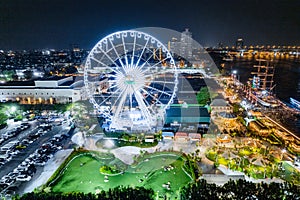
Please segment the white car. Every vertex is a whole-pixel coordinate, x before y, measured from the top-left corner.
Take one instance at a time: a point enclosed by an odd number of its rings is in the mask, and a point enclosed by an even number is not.
[[[8,180],[12,178],[11,177],[7,175],[6,175],[2,177],[1,180],[2,182],[3,180],[3,182]]]
[[[0,183],[2,183],[10,186],[11,185],[15,182],[15,181],[11,179],[7,179],[5,180],[1,180]]]
[[[18,175],[16,178],[17,181],[27,181],[31,180],[31,176],[24,175],[20,174],[22,175]]]

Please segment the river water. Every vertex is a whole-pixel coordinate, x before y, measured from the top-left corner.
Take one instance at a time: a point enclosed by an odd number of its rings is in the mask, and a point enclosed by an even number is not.
[[[276,59],[269,63],[275,67],[274,80],[274,84],[276,84],[273,90],[274,94],[281,100],[285,102],[290,102],[289,98],[291,97],[300,101],[300,59]],[[223,60],[216,58],[215,61],[217,66],[221,66],[223,63],[223,72],[230,74],[233,70],[237,70],[237,75],[239,79],[242,83],[246,83],[251,76],[252,78],[251,72],[254,71],[253,65],[259,63],[254,59],[247,59],[239,58],[234,60],[230,62],[226,61],[221,61]],[[289,128],[293,130],[296,134],[300,136],[300,117],[296,121],[289,123]]]

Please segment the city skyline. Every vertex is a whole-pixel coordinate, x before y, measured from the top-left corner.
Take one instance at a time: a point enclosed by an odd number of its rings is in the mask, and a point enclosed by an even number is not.
[[[60,198],[103,199],[222,199],[226,198],[233,199],[299,199],[300,189],[300,83],[299,46],[286,46],[279,49],[272,47],[245,47],[247,40],[241,39],[235,40],[235,48],[208,48],[206,54],[191,37],[195,35],[186,29],[182,33],[168,29],[150,27],[133,30],[116,31],[102,38],[89,50],[76,47],[62,50],[48,49],[38,49],[26,51],[0,51],[0,198],[9,199],[56,199]],[[59,45],[53,41],[45,41],[54,45]],[[69,41],[61,42],[61,46],[66,45]],[[41,45],[36,37],[36,46]]]
[[[82,48],[91,48],[94,43],[104,36],[115,31],[130,29],[141,27],[161,27],[173,29],[181,32],[188,27],[193,34],[193,38],[199,42],[202,46],[217,46],[219,42],[230,46],[234,45],[237,38],[243,38],[246,45],[256,44],[267,45],[299,45],[300,41],[299,37],[300,31],[299,25],[300,15],[297,9],[300,3],[299,1],[265,1],[261,2],[257,1],[241,1],[233,0],[224,2],[219,0],[212,1],[201,1],[197,2],[187,1],[183,4],[166,1],[161,2],[153,1],[145,3],[139,1],[119,2],[101,1],[101,4],[95,0],[79,1],[39,1],[35,0],[23,2],[16,0],[10,1],[2,2],[0,8],[0,49],[7,50],[35,49],[52,48],[69,48],[71,44],[77,44]]]

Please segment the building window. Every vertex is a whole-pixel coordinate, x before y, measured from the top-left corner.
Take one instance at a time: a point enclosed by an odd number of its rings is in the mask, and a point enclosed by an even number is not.
[[[43,93],[40,94],[43,95]]]
[[[46,94],[49,95],[49,93]]]

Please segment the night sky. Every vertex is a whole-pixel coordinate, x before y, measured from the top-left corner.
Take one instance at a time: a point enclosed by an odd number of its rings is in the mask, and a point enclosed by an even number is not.
[[[90,48],[99,40],[106,35],[115,31],[143,27],[161,27],[173,29],[182,32],[187,26],[197,41],[204,46],[217,46],[218,42],[222,42],[226,45],[234,45],[235,40],[239,37],[245,38],[245,45],[255,44],[274,45],[300,45],[300,0],[178,0],[155,0],[141,1],[131,0],[127,1],[123,0],[118,1],[110,0],[0,0],[0,49],[6,50],[10,49],[17,50],[25,49],[62,48],[69,48],[71,44],[77,44],[82,48]]]

